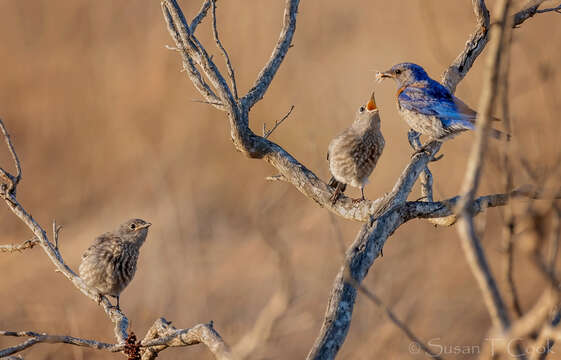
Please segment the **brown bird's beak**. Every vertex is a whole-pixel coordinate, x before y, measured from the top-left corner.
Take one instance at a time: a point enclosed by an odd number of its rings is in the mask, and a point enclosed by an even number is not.
[[[144,224],[137,227],[138,230],[141,229],[150,227],[152,224],[148,222]]]
[[[366,106],[367,110],[370,111],[376,110],[377,108],[375,101],[375,95],[374,90],[371,95],[371,97],[369,101]]]
[[[383,72],[377,72],[376,75],[376,80],[379,82],[383,81],[386,78],[393,78],[395,77],[392,71],[387,70],[389,71]]]

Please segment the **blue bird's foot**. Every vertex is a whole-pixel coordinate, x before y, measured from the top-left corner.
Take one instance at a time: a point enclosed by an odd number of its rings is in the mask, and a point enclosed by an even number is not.
[[[408,132],[408,141],[411,147],[415,150],[419,149],[421,147],[420,136],[421,134],[411,129]]]
[[[411,156],[411,158],[415,157],[416,155],[421,153],[425,153],[429,155],[431,155],[429,151],[428,150],[428,144],[426,144],[417,149]]]

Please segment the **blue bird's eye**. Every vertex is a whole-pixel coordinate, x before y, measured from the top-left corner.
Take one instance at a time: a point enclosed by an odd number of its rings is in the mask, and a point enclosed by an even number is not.
[[[136,226],[134,223],[130,225],[130,229],[133,230],[135,230]]]
[[[397,75],[401,74],[401,70],[400,69],[396,69],[398,70],[395,70],[395,74]]]

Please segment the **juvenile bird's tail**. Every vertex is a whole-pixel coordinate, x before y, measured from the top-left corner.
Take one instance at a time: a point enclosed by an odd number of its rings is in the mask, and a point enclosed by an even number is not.
[[[490,130],[490,136],[491,136],[496,139],[510,141],[511,137],[511,135],[492,128]]]

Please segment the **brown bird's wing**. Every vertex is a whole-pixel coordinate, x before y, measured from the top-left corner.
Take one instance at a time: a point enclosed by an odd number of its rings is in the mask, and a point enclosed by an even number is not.
[[[109,255],[114,252],[115,244],[120,244],[121,240],[113,234],[109,233],[104,233],[96,238],[90,247],[86,250],[82,256],[82,260],[83,259],[94,254],[98,256],[101,255]]]

